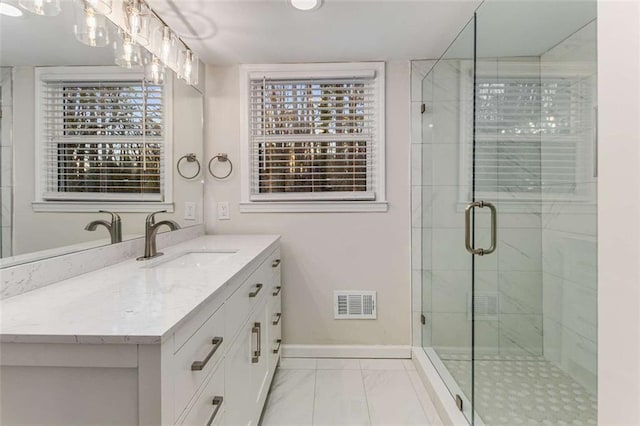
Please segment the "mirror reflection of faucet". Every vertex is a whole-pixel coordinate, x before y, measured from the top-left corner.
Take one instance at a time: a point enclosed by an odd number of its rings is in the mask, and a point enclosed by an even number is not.
[[[93,221],[86,225],[84,229],[88,231],[95,231],[99,225],[104,226],[108,231],[110,235],[111,240],[111,244],[122,242],[122,232],[121,219],[119,215],[115,213],[103,210],[99,210],[100,213],[107,213],[111,215],[111,221],[110,223],[105,220],[97,220]]]
[[[163,213],[167,210],[161,210],[148,215],[145,222],[145,248],[144,255],[137,258],[137,261],[148,260],[164,254],[161,252],[157,252],[156,245],[156,237],[158,230],[162,225],[166,225],[173,231],[180,229],[180,226],[175,221],[169,220],[165,220],[155,223],[155,215],[158,213]]]

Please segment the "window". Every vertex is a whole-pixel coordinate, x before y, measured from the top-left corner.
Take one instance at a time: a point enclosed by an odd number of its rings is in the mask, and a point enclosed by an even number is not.
[[[159,204],[170,202],[170,181],[166,178],[168,158],[167,116],[168,96],[166,87],[145,83],[141,74],[118,69],[101,67],[97,68],[42,68],[37,70],[38,98],[37,102],[38,146],[40,166],[37,173],[39,204],[56,203],[68,204],[89,203],[95,210],[96,204],[107,208],[118,202],[123,207],[145,203],[156,209]]]
[[[566,195],[571,192],[577,182],[584,182],[589,171],[579,168],[580,164],[589,163],[585,159],[593,132],[592,89],[590,81],[562,76],[551,76],[539,77],[515,76],[496,79],[479,77],[476,81],[475,185],[477,192],[486,194],[509,193],[519,199],[539,199],[541,188],[552,198],[554,193]]]
[[[383,104],[384,84],[384,63],[367,64],[248,65],[241,68],[242,94],[244,115],[243,134],[243,159],[244,165],[242,211],[302,211],[387,210],[384,195],[384,108]]]

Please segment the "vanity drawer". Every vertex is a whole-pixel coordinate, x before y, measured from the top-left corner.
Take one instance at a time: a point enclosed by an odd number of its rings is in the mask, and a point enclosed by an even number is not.
[[[225,338],[225,305],[218,309],[186,343],[174,354],[173,363],[175,386],[174,408],[175,420],[180,415],[197,390],[222,358],[227,345]]]
[[[226,334],[231,340],[236,335],[241,325],[245,322],[253,308],[266,297],[269,297],[272,288],[271,267],[271,258],[267,258],[256,270],[225,303],[226,321]]]
[[[184,419],[180,424],[193,426],[214,425],[220,425],[224,424],[225,403],[224,398],[224,372],[225,374],[224,364],[220,364],[209,380]]]

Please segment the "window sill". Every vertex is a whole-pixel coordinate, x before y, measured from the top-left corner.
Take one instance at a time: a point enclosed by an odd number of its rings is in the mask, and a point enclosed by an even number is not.
[[[34,212],[95,212],[98,210],[107,210],[119,213],[146,213],[161,210],[165,210],[169,213],[174,212],[174,204],[163,202],[119,202],[97,201],[33,201],[32,206]]]
[[[384,201],[314,201],[310,202],[244,202],[240,203],[240,213],[334,213],[345,212],[376,213],[388,211],[388,202]]]

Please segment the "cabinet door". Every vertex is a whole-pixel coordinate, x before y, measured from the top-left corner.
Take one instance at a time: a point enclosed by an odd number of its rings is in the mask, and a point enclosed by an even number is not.
[[[245,425],[252,426],[257,424],[269,387],[268,348],[268,332],[269,332],[266,303],[261,303],[254,312],[247,323],[242,326],[240,334],[226,356],[225,363],[226,370],[225,379],[226,408],[225,413],[225,422],[230,425]]]
[[[255,422],[259,420],[260,414],[269,389],[269,375],[270,371],[269,360],[270,360],[269,353],[271,349],[270,340],[270,320],[269,313],[267,309],[267,305],[265,302],[256,312],[253,320],[254,324],[260,324],[259,339],[260,355],[253,361],[251,370],[252,382],[252,395],[253,397],[252,406],[256,407]]]
[[[225,415],[225,420],[227,424],[237,426],[250,425],[253,411],[251,408],[253,402],[249,390],[251,379],[251,353],[253,336],[251,330],[253,324],[249,320],[242,328],[240,334],[226,355],[225,360],[225,402],[226,406]]]

